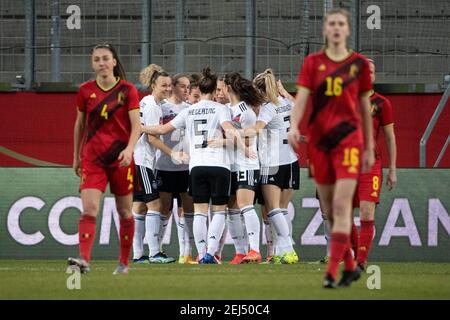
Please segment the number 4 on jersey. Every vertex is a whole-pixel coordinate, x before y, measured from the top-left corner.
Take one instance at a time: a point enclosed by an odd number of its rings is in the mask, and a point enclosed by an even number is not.
[[[107,104],[105,104],[102,109],[101,113],[101,117],[104,117],[106,121],[108,119]]]

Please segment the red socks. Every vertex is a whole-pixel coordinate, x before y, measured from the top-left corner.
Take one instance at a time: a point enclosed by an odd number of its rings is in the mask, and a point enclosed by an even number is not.
[[[120,219],[120,230],[119,234],[120,238],[120,253],[119,262],[128,266],[128,262],[133,242],[134,230],[135,225],[133,215],[129,218],[125,219]]]
[[[343,259],[344,261],[344,269],[347,271],[354,271],[356,267],[356,262],[354,258],[352,253],[352,249],[348,246],[346,251],[345,251]]]
[[[89,262],[91,256],[91,252],[95,236],[96,228],[96,218],[88,215],[82,214],[79,221],[79,241],[80,257]]]
[[[353,250],[354,256],[356,260],[358,253],[358,246],[359,238],[357,226],[354,224],[356,223],[352,223],[352,227],[350,236],[351,242],[351,247]]]
[[[330,274],[335,280],[337,276],[337,272],[339,264],[343,257],[346,252],[350,247],[349,235],[342,233],[335,232],[331,234],[330,249],[330,256],[328,264],[327,271],[326,272]]]
[[[360,264],[364,265],[366,262],[371,246],[375,230],[374,229],[374,221],[361,221],[361,225],[360,232],[359,242],[357,258],[357,263]]]

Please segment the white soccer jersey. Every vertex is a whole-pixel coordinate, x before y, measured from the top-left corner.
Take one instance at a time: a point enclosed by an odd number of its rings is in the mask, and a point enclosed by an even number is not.
[[[240,102],[232,107],[231,105],[232,118],[232,122],[234,126],[238,129],[243,129],[254,126],[256,123],[257,117],[255,113],[250,106],[249,106],[244,102]],[[246,157],[244,151],[239,148],[232,155],[232,164],[231,168],[233,172],[239,171],[250,170],[259,170],[259,162],[258,158],[252,159]],[[257,147],[256,136],[249,147],[256,155],[257,151]]]
[[[147,167],[154,170],[156,154],[157,150],[148,140],[148,135],[143,133],[135,145],[134,156],[135,164],[138,165]],[[158,125],[162,123],[162,113],[161,106],[155,100],[153,96],[150,95],[143,98],[140,103],[140,118],[142,126],[154,125]]]
[[[170,133],[162,136],[162,139],[165,144],[174,151],[182,151],[188,153],[189,149],[188,139],[184,139],[185,131],[184,129],[178,129]],[[156,159],[156,169],[164,171],[184,171],[189,170],[189,164],[177,164],[173,162],[172,158],[159,150],[158,149]],[[173,104],[165,100],[161,103],[162,115],[162,120],[164,125],[174,119],[182,110],[189,107],[189,104],[183,102],[179,104]]]
[[[227,121],[231,121],[230,113],[227,107],[221,104],[208,100],[201,100],[201,101],[183,110],[170,122],[174,128],[178,129],[185,128],[185,136],[188,137],[190,146],[190,160],[189,169],[199,166],[215,166],[230,169],[230,161],[228,153],[225,148],[212,148],[207,145],[208,140],[219,139],[223,139],[223,131],[221,125]]]
[[[293,103],[287,99],[282,97],[278,97],[279,102],[278,106],[272,103],[266,103],[261,106],[260,112],[257,120],[266,123],[266,127],[262,134],[259,137],[258,148],[261,166],[267,167],[278,166],[289,164],[297,160],[296,154],[288,143],[288,134],[290,127],[290,120]]]

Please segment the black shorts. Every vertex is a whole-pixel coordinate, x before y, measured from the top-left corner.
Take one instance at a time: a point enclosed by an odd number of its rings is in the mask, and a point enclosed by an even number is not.
[[[261,184],[258,184],[257,189],[255,191],[255,195],[254,204],[258,203],[258,204],[262,206],[265,205],[265,202],[263,194],[261,188]]]
[[[228,203],[230,192],[231,173],[227,168],[219,167],[200,166],[192,168],[190,173],[191,177],[190,184],[190,192],[192,195],[194,203],[209,203],[211,199],[212,205],[224,205]]]
[[[261,184],[269,184],[278,186],[281,189],[291,189],[298,190],[300,181],[300,171],[298,161],[293,162],[293,163],[276,167],[271,167],[261,168]]]
[[[173,209],[173,205],[175,199],[177,203],[177,207],[178,209],[182,207],[182,202],[181,197],[179,193],[173,193],[172,195],[172,199],[170,209],[171,212]]]
[[[173,193],[183,193],[187,192],[189,183],[189,170],[183,171],[169,171],[155,170],[155,177],[158,184],[158,191],[162,192]]]
[[[259,179],[260,171],[258,170],[242,170],[244,171],[231,172],[231,190],[230,194],[235,196],[237,189],[247,189],[251,190],[256,191],[257,187],[259,183]]]
[[[148,203],[153,201],[159,198],[159,194],[157,188],[157,183],[152,170],[144,166],[135,165],[135,176],[134,183],[133,202],[141,202]]]

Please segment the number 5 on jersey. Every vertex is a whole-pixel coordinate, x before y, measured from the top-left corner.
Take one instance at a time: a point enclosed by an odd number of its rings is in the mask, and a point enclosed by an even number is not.
[[[195,148],[206,148],[208,143],[207,141],[208,135],[208,131],[206,130],[200,130],[200,126],[203,125],[207,124],[207,119],[201,119],[197,120],[194,120],[195,137],[200,136],[202,137],[202,143],[198,144],[195,144]]]

